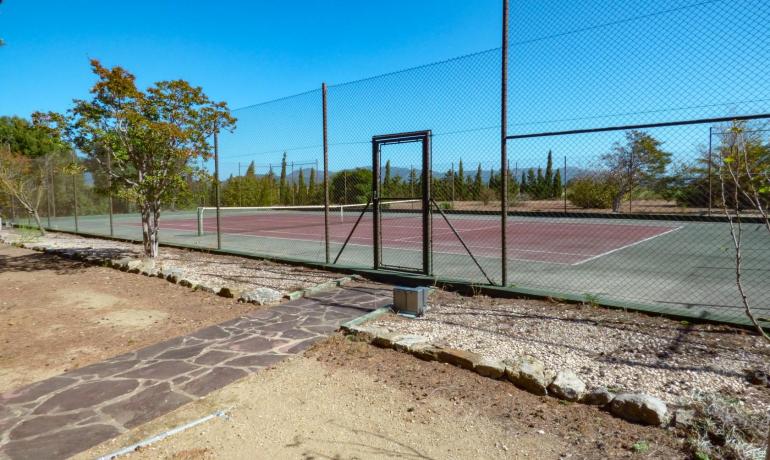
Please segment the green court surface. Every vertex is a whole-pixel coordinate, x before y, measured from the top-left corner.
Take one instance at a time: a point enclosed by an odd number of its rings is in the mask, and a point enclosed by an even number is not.
[[[686,221],[603,219],[510,216],[507,229],[509,246],[507,267],[510,287],[524,292],[565,297],[690,317],[738,323],[747,323],[735,281],[735,256],[727,223]],[[222,250],[320,263],[326,259],[321,217],[264,216],[236,217],[222,216]],[[770,252],[766,248],[767,234],[759,224],[743,224],[743,281],[758,317],[770,318]],[[492,215],[450,215],[449,219],[465,240],[488,276],[497,284],[501,278],[499,217]],[[433,274],[440,279],[489,283],[440,216],[433,214]],[[392,213],[383,222],[383,263],[417,268],[421,265],[419,214]],[[214,216],[206,217],[203,235],[198,236],[196,211],[164,213],[161,218],[161,242],[212,249],[217,247]],[[344,267],[372,268],[371,223],[364,218],[337,262]],[[358,216],[351,213],[342,218],[336,215],[332,217],[330,250],[333,261]],[[142,240],[138,215],[114,215],[114,237]],[[78,217],[78,232],[109,236],[109,219],[104,215]],[[74,217],[59,217],[50,221],[52,230],[75,231]]]

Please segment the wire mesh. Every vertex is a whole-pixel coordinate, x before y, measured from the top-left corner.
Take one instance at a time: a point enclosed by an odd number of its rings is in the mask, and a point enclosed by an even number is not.
[[[734,195],[755,185],[761,205],[769,199],[757,182],[770,164],[768,131],[770,50],[764,30],[770,19],[770,4],[760,0],[674,0],[562,2],[515,2],[511,8],[508,58],[507,164],[501,164],[501,48],[496,48],[463,57],[328,87],[326,98],[328,171],[324,171],[323,93],[320,89],[232,111],[238,119],[237,131],[219,137],[223,250],[325,263],[328,245],[331,263],[371,269],[375,243],[381,248],[384,263],[394,269],[416,267],[421,263],[423,214],[430,212],[432,274],[439,278],[500,285],[503,265],[508,271],[508,286],[523,291],[627,305],[665,313],[740,322],[744,321],[735,284],[734,250],[728,217],[741,213],[744,282],[762,318],[769,317],[768,235],[750,199]],[[82,160],[83,172],[73,176],[62,164],[54,167],[43,207],[51,228],[74,231],[76,224],[80,232],[109,235],[109,205],[99,171]],[[210,248],[216,246],[209,207],[216,206],[213,162],[198,162],[199,173],[187,178],[188,189],[163,207],[160,241]],[[375,241],[370,208],[374,183],[372,136],[430,130],[431,165],[424,171],[419,144],[387,145],[380,150],[380,199],[419,200],[386,206],[379,241]],[[331,212],[328,230],[318,207],[307,220],[292,221],[283,213],[239,213],[235,207],[321,206],[326,192],[333,206],[359,205],[339,223]],[[115,236],[141,239],[137,206],[116,195],[112,205]],[[507,260],[502,259],[501,195],[503,171],[508,174]],[[431,206],[427,210],[420,202],[426,172],[431,172]],[[734,157],[750,167],[731,177],[724,161]],[[200,233],[199,208],[206,208]],[[323,173],[329,173],[328,189],[324,190]],[[731,119],[755,117],[738,123]]]

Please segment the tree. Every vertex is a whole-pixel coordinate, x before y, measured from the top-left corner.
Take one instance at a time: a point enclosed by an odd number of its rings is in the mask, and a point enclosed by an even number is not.
[[[553,185],[553,163],[552,152],[550,149],[547,154],[547,163],[545,172],[544,177],[543,192],[546,196],[546,198],[551,198],[554,196]]]
[[[562,181],[561,174],[559,169],[557,169],[555,174],[553,180],[551,191],[551,197],[560,197],[562,194]]]
[[[41,235],[45,235],[45,230],[42,225],[38,211],[44,194],[47,189],[47,173],[51,156],[47,155],[35,158],[12,152],[8,143],[4,147],[0,147],[0,187],[4,190],[23,207],[26,212],[34,219]]]
[[[466,200],[466,191],[465,182],[464,169],[462,159],[459,160],[457,176],[454,180],[455,180],[456,199],[459,201]]]
[[[66,119],[58,114],[48,114],[45,118],[48,122],[63,128],[66,121],[66,132],[82,152],[102,166],[103,171],[111,177],[111,186],[119,194],[137,202],[141,215],[144,252],[147,257],[155,258],[158,253],[158,236],[161,205],[170,200],[185,187],[184,175],[191,171],[193,161],[200,157],[209,158],[211,154],[210,136],[221,130],[233,130],[236,120],[230,114],[226,102],[212,102],[199,87],[195,87],[183,80],[159,81],[143,91],[135,85],[135,76],[120,67],[107,68],[94,59],[90,64],[99,81],[91,88],[92,100],[76,100]],[[103,149],[111,160],[109,167],[98,155]]]
[[[383,195],[387,197],[392,195],[392,186],[391,167],[390,160],[387,160],[385,166],[384,178],[382,183],[383,187]]]
[[[356,203],[365,203],[371,196],[371,190],[373,177],[371,169],[363,168],[358,168],[351,170],[344,170],[335,174],[331,179],[330,188],[331,199],[345,204]]]
[[[419,188],[418,179],[416,171],[413,165],[410,170],[408,181],[409,193],[410,198],[421,195]]]
[[[305,185],[305,182],[303,168],[300,168],[298,176],[298,182],[297,187],[298,191],[297,196],[297,204],[306,204],[307,198],[307,189]]]
[[[245,175],[247,177],[256,177],[256,167],[254,161],[251,161],[248,167],[247,168]]]
[[[481,165],[479,162],[477,169],[475,177],[473,183],[473,198],[476,200],[480,200],[482,195],[483,187],[482,172]]]
[[[626,144],[615,143],[612,150],[601,157],[608,171],[609,180],[614,184],[616,191],[612,204],[613,212],[619,212],[622,198],[638,186],[655,186],[656,182],[660,180],[671,160],[671,153],[664,151],[660,148],[662,143],[647,133],[640,131],[632,130],[625,133]]]
[[[52,172],[53,165],[71,149],[61,139],[58,134],[42,125],[17,117],[0,117],[0,188],[18,202],[35,221],[41,233],[46,234],[39,217],[39,208],[43,197],[50,189],[49,176]]]
[[[309,178],[308,192],[309,200],[309,204],[315,204],[318,200],[317,194],[318,192],[316,185],[316,172],[315,168],[311,168]]]
[[[719,152],[720,167],[719,171],[723,208],[726,217],[729,223],[729,228],[734,248],[735,272],[736,285],[739,292],[745,313],[760,335],[770,343],[770,336],[763,329],[753,312],[752,303],[743,284],[743,235],[742,216],[744,209],[750,209],[758,214],[769,238],[770,236],[770,216],[768,212],[768,203],[770,199],[770,150],[759,141],[747,134],[744,123],[734,122]]]
[[[281,204],[285,205],[289,203],[289,190],[287,184],[287,153],[284,151],[281,163],[281,169],[279,181],[279,199]]]

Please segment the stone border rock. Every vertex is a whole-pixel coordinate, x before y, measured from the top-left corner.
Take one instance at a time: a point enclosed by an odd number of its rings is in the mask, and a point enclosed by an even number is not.
[[[366,321],[377,318],[391,311],[387,306],[341,326],[343,332],[360,337],[374,345],[383,348],[388,348],[407,353],[426,361],[436,361],[453,365],[492,379],[504,379],[521,389],[540,396],[551,396],[565,401],[597,406],[615,416],[630,422],[661,427],[666,426],[672,421],[666,403],[654,396],[638,393],[627,393],[613,394],[607,388],[599,387],[588,389],[578,375],[569,369],[557,370],[546,369],[542,362],[532,356],[519,356],[503,361],[494,360],[473,352],[443,347],[431,344],[427,338],[418,335],[393,333],[384,328],[361,325]]]
[[[168,267],[156,268],[153,260],[144,260],[130,257],[108,258],[75,249],[53,248],[37,244],[6,241],[0,234],[0,242],[22,248],[50,254],[69,259],[81,261],[92,265],[105,266],[130,273],[141,274],[145,276],[162,278],[174,284],[193,289],[211,293],[227,298],[236,298],[240,302],[256,304],[261,306],[278,304],[283,300],[294,300],[338,287],[361,277],[357,275],[346,276],[319,284],[315,286],[284,294],[274,289],[265,287],[241,292],[230,286],[214,287],[203,284],[197,284],[185,277],[184,271],[175,267]]]

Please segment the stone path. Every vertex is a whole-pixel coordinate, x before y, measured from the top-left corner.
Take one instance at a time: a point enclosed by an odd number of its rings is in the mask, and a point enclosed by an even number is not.
[[[352,286],[318,294],[254,313],[180,337],[88,366],[0,395],[0,458],[17,459],[48,459],[63,458],[78,453],[227,385],[238,379],[307,349],[311,344],[336,330],[340,324],[388,303],[391,297],[389,289]]]

